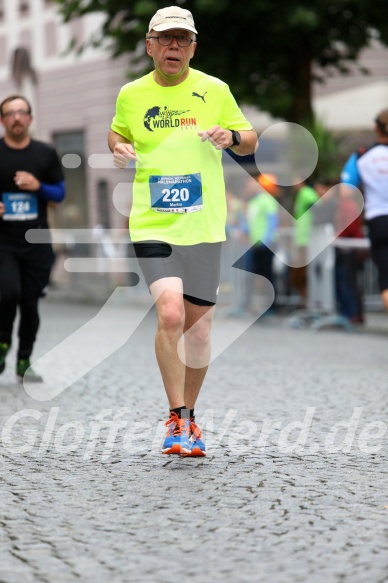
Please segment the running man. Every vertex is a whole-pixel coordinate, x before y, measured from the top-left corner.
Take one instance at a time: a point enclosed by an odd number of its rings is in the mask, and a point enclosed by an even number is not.
[[[55,150],[51,145],[32,139],[28,131],[33,120],[31,106],[27,99],[20,95],[11,95],[0,103],[0,120],[5,130],[4,137],[0,139],[0,191],[1,195],[0,210],[0,374],[4,371],[6,364],[6,356],[11,346],[13,327],[18,309],[20,314],[18,333],[19,338],[17,351],[16,374],[19,381],[41,382],[42,378],[30,367],[30,360],[39,327],[38,303],[49,281],[50,272],[54,261],[54,253],[50,243],[30,243],[25,240],[25,233],[30,229],[48,229],[47,210],[48,202],[61,202],[65,195],[65,186],[61,163]]]
[[[117,99],[116,110],[109,135],[109,146],[114,155],[114,166],[124,169],[131,160],[136,161],[136,172],[129,226],[131,237],[139,263],[156,305],[158,320],[155,346],[157,359],[170,408],[170,416],[166,423],[168,430],[161,452],[195,457],[206,455],[206,449],[195,421],[194,408],[207,371],[210,354],[210,332],[219,286],[221,243],[225,240],[226,202],[222,163],[222,149],[231,148],[238,155],[252,154],[257,148],[257,136],[237,105],[227,85],[218,79],[189,67],[195,52],[197,31],[190,11],[173,6],[157,11],[150,22],[146,42],[147,53],[154,61],[154,71],[122,88]],[[185,359],[178,356],[178,344],[183,334]]]

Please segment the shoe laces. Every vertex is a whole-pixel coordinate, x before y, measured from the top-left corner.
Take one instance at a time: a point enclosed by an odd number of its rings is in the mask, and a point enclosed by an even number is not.
[[[193,420],[190,420],[190,428],[191,436],[193,439],[194,440],[200,439],[202,435],[202,431],[200,429]]]
[[[175,412],[170,412],[170,418],[165,422],[165,426],[167,426],[172,433],[174,437],[190,432],[189,431],[190,426],[187,419],[183,418],[183,419],[179,418]],[[173,425],[175,427],[169,427]]]

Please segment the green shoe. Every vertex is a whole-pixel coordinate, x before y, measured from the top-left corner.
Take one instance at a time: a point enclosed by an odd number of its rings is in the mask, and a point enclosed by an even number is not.
[[[17,361],[16,370],[17,379],[21,382],[25,381],[30,382],[43,382],[43,378],[35,372],[31,366],[30,359],[28,358],[26,359],[20,359]]]
[[[10,344],[6,343],[0,343],[0,374],[4,371],[5,367],[5,359],[8,352],[10,348]]]

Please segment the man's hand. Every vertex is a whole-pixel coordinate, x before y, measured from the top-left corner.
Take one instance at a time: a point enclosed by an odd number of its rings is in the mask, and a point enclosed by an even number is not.
[[[232,138],[232,133],[230,130],[224,129],[217,125],[205,131],[198,132],[202,142],[208,140],[215,148],[219,150],[227,148],[231,146],[233,141]]]
[[[39,190],[41,185],[39,180],[32,174],[28,172],[22,171],[17,171],[14,178],[14,183],[18,186],[20,190],[35,191]]]
[[[118,168],[124,169],[128,164],[130,160],[137,161],[137,157],[134,149],[131,143],[123,143],[119,142],[114,146],[113,155],[114,166]]]
[[[0,202],[0,216],[1,218],[4,213],[5,211],[5,206],[3,202]]]
[[[236,155],[245,155],[252,154],[257,150],[258,144],[258,140],[256,132],[253,130],[239,130],[241,140],[241,144],[238,146],[233,146],[233,138],[231,130],[221,128],[220,126],[214,126],[205,131],[197,132],[203,142],[207,140],[217,149],[219,150],[227,148],[231,148]]]

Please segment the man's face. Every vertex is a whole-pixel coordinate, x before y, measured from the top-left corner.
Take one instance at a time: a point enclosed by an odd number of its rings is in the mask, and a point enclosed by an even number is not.
[[[314,188],[316,192],[320,198],[326,194],[326,192],[331,188],[323,183],[317,182],[314,184]]]
[[[29,113],[27,103],[22,99],[16,99],[3,105],[1,118],[1,122],[5,128],[6,134],[16,140],[19,140],[25,137],[28,133],[28,129],[32,122],[32,117]]]
[[[168,78],[179,78],[185,74],[189,67],[190,61],[194,54],[197,43],[193,42],[187,47],[179,47],[176,37],[169,46],[163,46],[155,39],[146,39],[147,54],[153,58],[156,70],[160,72]],[[184,36],[190,39],[193,38],[193,34],[188,31],[180,29],[173,29],[161,32],[151,31],[150,36],[154,37],[163,35]]]

